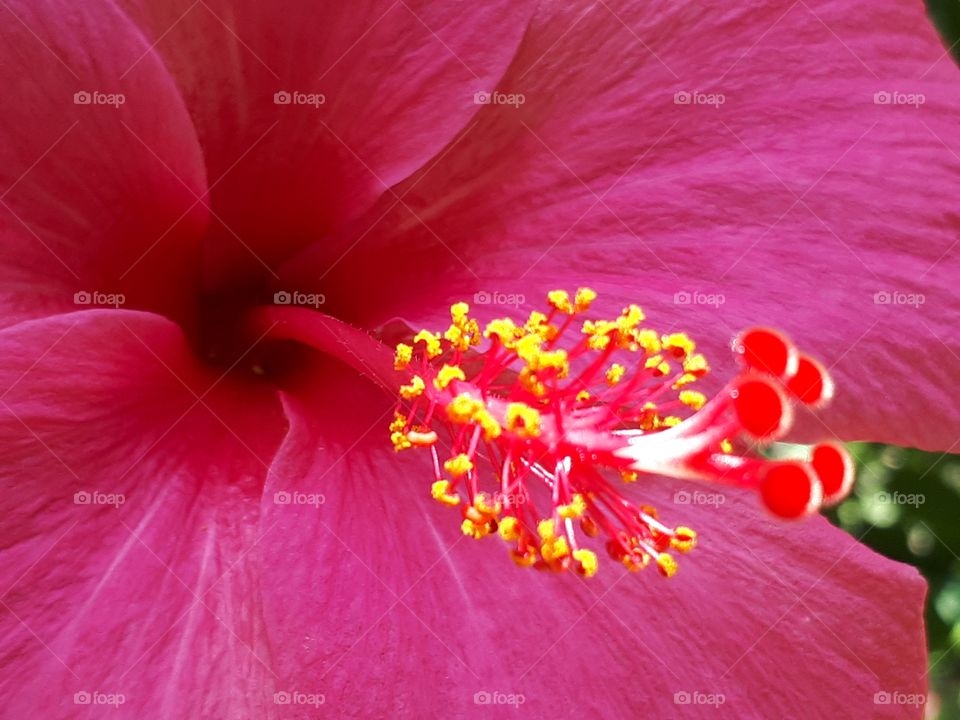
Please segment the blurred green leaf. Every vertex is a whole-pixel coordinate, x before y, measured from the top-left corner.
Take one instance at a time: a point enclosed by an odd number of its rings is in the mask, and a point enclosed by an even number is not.
[[[954,57],[960,60],[960,2],[956,0],[927,0],[927,7],[931,18],[945,40],[947,46],[951,48]]]

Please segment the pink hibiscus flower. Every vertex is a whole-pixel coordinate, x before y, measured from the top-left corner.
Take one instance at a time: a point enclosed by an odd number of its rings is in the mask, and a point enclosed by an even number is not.
[[[956,71],[917,1],[883,0],[858,9],[826,0],[745,4],[461,2],[263,3],[234,0],[88,2],[8,0],[0,4],[4,103],[0,199],[3,475],[2,682],[5,715],[149,717],[509,716],[521,705],[524,716],[919,717],[926,686],[922,610],[924,584],[914,570],[878,556],[819,517],[789,525],[769,518],[752,492],[723,490],[723,504],[676,502],[704,486],[654,477],[622,491],[696,528],[701,545],[671,580],[610,569],[589,580],[513,568],[496,542],[466,540],[446,509],[429,498],[432,468],[421,452],[396,455],[384,435],[395,401],[374,383],[383,350],[366,332],[390,341],[412,327],[441,327],[451,302],[474,296],[485,320],[506,313],[492,302],[534,305],[552,287],[593,286],[607,311],[638,301],[663,331],[690,330],[714,365],[715,391],[734,368],[726,346],[738,329],[761,323],[781,328],[831,368],[839,393],[825,413],[800,418],[798,438],[838,436],[951,450],[958,434],[960,410],[941,399],[957,371],[956,306]],[[262,322],[273,299],[317,306],[286,310],[283,325]]]

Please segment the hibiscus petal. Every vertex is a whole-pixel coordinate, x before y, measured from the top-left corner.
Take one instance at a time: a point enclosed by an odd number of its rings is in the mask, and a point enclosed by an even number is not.
[[[384,189],[407,177],[450,141],[475,113],[474,93],[494,86],[512,57],[531,12],[531,1],[499,0],[487,3],[367,0],[347,3],[286,2],[281,10],[265,2],[224,0],[163,2],[127,0],[123,4],[144,29],[178,81],[196,125],[209,170],[217,215],[206,264],[212,285],[245,271],[262,275],[262,262],[271,264],[368,206]]]
[[[189,117],[167,72],[129,19],[109,3],[75,3],[56,0],[11,0],[0,5],[0,82],[5,91],[0,148],[0,230],[5,252],[0,268],[2,324],[88,304],[121,304],[181,315],[196,272],[200,233],[207,217],[199,197],[206,189],[203,163]],[[171,294],[170,287],[183,287],[185,292]]]
[[[269,474],[263,505],[264,609],[281,689],[323,699],[332,714],[364,717],[404,714],[488,717],[491,711],[484,692],[524,697],[523,716],[704,717],[708,698],[724,697],[716,717],[920,717],[919,706],[875,705],[876,692],[925,693],[925,658],[922,619],[924,584],[915,570],[880,557],[821,519],[786,525],[763,517],[755,497],[726,492],[718,502],[685,504],[679,492],[700,489],[664,481],[638,485],[635,494],[657,505],[665,518],[693,526],[700,534],[700,547],[682,559],[679,576],[667,581],[651,572],[634,577],[605,559],[594,582],[514,568],[499,540],[472,541],[459,534],[459,513],[429,501],[430,463],[426,453],[393,454],[385,437],[390,409],[372,387],[338,372],[284,398],[292,428]]]
[[[0,618],[2,638],[0,685],[7,717],[75,718],[91,705],[121,703],[117,717],[271,717],[273,676],[256,587],[259,501],[267,465],[286,426],[274,394],[196,366],[179,330],[166,319],[134,312],[92,311],[22,323],[1,333],[0,440],[4,448],[0,516],[3,557],[0,563]]]
[[[552,4],[539,11],[499,89],[526,95],[524,105],[488,105],[439,160],[396,189],[405,206],[391,196],[310,256],[296,258],[282,274],[284,283],[308,283],[323,275],[324,292],[363,320],[382,323],[391,311],[421,322],[450,301],[481,291],[536,300],[547,287],[587,284],[614,296],[611,305],[627,299],[643,304],[656,327],[690,329],[722,372],[729,367],[724,346],[738,329],[759,323],[780,326],[805,349],[833,367],[839,394],[815,432],[943,449],[954,446],[960,433],[960,407],[941,400],[960,364],[960,341],[952,330],[958,275],[956,197],[960,147],[955,147],[958,73],[918,3],[876,2],[854,17],[842,2],[774,2],[743,5],[603,2],[588,6]],[[366,261],[373,251],[385,259],[379,272]]]

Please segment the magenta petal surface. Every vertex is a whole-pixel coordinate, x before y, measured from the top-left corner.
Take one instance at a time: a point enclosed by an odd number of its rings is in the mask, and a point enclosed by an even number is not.
[[[524,93],[524,105],[488,105],[437,160],[395,190],[421,222],[391,196],[328,242],[288,265],[282,282],[321,282],[327,294],[376,325],[390,312],[421,322],[457,297],[509,298],[492,312],[508,312],[511,297],[538,303],[545,288],[584,283],[610,296],[611,306],[629,300],[642,304],[655,327],[685,330],[699,340],[721,372],[728,357],[723,347],[738,330],[758,323],[779,327],[834,370],[838,391],[835,404],[807,433],[947,449],[960,436],[960,407],[941,400],[960,366],[960,346],[952,327],[958,277],[956,196],[960,174],[956,86],[960,75],[924,13],[923,4],[889,1],[873,3],[856,17],[839,2],[763,2],[737,6],[609,2],[590,7],[551,5],[540,8],[499,87],[505,93]],[[380,273],[365,261],[374,252],[385,259]]]
[[[336,373],[325,384],[299,388],[284,400],[292,427],[270,472],[262,507],[263,525],[269,529],[260,545],[264,560],[261,592],[281,689],[324,695],[328,712],[359,717],[400,714],[469,717],[510,716],[513,706],[492,708],[475,702],[476,692],[524,696],[523,717],[638,716],[749,718],[851,717],[918,718],[921,709],[874,705],[875,692],[925,693],[925,659],[921,609],[925,585],[914,569],[882,558],[820,519],[789,526],[763,518],[754,497],[726,493],[721,504],[685,504],[676,493],[698,489],[666,482],[637,485],[635,492],[672,521],[693,525],[700,533],[701,547],[682,559],[680,574],[668,582],[652,573],[633,576],[605,558],[594,582],[514,568],[497,538],[478,543],[460,535],[458,512],[428,502],[429,458],[412,452],[395,457],[383,438],[390,407],[373,389]],[[724,695],[721,707],[687,706],[679,693]]]
[[[124,296],[119,304],[181,316],[189,301],[198,266],[200,236],[207,219],[201,196],[206,190],[205,171],[193,127],[170,76],[138,30],[122,12],[110,4],[12,0],[0,6],[0,84],[4,89],[0,159],[0,233],[5,251],[0,266],[0,325],[78,307],[74,295],[99,293]]]
[[[274,397],[197,368],[175,325],[151,315],[98,310],[29,322],[1,332],[0,429],[3,449],[0,530],[4,548],[0,574],[0,632],[3,638],[0,679],[6,717],[77,718],[98,710],[119,718],[273,717],[271,650],[262,616],[258,577],[259,506],[264,474],[286,424]],[[93,701],[94,693],[124,700],[114,705]]]
[[[528,1],[456,2],[365,0],[354,2],[286,2],[281,8],[258,0],[193,2],[124,0],[121,4],[138,23],[172,73],[194,121],[207,164],[216,214],[206,265],[208,283],[215,286],[243,272],[263,273],[263,263],[272,264],[365,209],[382,193],[417,170],[457,134],[477,112],[474,94],[496,85],[519,44],[534,4]]]

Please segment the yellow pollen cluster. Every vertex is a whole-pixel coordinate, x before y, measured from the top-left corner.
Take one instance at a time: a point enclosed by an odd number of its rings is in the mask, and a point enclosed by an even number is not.
[[[481,336],[477,321],[468,317],[469,305],[463,302],[452,304],[450,309],[451,319],[451,324],[443,336],[456,350],[464,352],[471,347],[479,344]]]
[[[443,466],[445,470],[456,477],[462,476],[469,472],[474,468],[474,464],[467,455],[461,453],[445,461]]]
[[[394,419],[389,426],[391,442],[396,452],[410,448],[412,444],[405,433],[403,431],[406,426],[406,419],[398,413],[395,413]]]
[[[611,387],[617,384],[621,381],[627,369],[622,365],[618,363],[613,363],[605,374],[606,381]]]
[[[482,401],[464,393],[455,397],[447,406],[447,416],[453,422],[459,424],[477,423],[482,428],[486,441],[498,438],[502,431],[501,426],[488,410]]]
[[[402,398],[406,400],[411,400],[421,395],[426,387],[423,379],[418,375],[413,376],[408,384],[401,386],[399,391]]]
[[[454,380],[464,381],[466,377],[461,367],[444,364],[435,377],[433,383],[437,390],[444,390]]]
[[[684,390],[679,393],[678,397],[680,402],[694,410],[698,410],[702,408],[706,402],[706,397],[702,392],[688,390]]]
[[[401,343],[396,346],[394,365],[395,370],[402,370],[408,367],[412,357],[413,348],[409,345]]]
[[[524,403],[515,402],[508,404],[506,412],[506,426],[509,431],[514,433],[523,438],[531,438],[539,436],[540,432],[540,424],[541,420],[539,412]]]
[[[434,499],[443,504],[450,506],[457,506],[460,502],[460,497],[451,491],[449,481],[445,480],[438,480],[433,483],[431,490],[431,494]]]
[[[418,343],[423,343],[427,356],[431,359],[437,357],[443,353],[439,334],[430,332],[426,330],[422,330],[414,336],[414,346]]]
[[[582,517],[587,510],[587,506],[583,496],[578,493],[573,496],[571,503],[559,506],[556,510],[562,519],[574,519]]]

